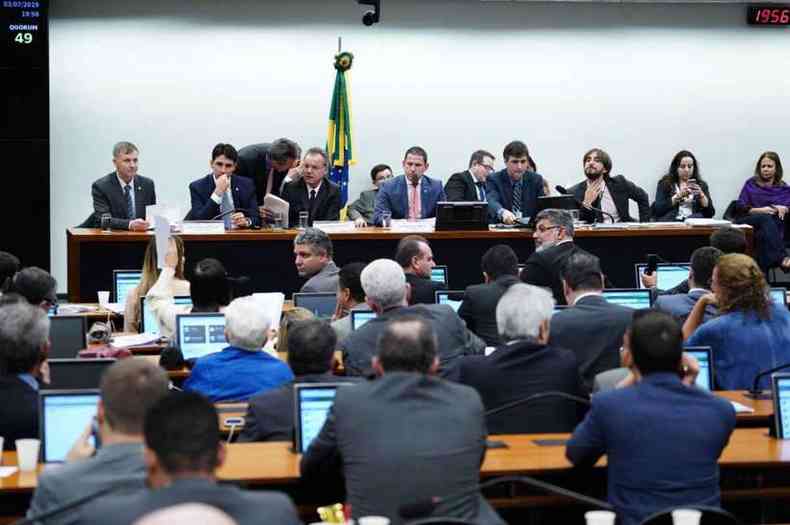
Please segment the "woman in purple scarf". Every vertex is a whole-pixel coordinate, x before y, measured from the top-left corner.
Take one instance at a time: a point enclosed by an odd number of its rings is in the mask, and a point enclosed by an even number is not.
[[[744,184],[737,202],[737,211],[742,217],[735,222],[751,225],[754,229],[756,245],[756,260],[765,274],[770,268],[779,267],[786,271],[790,271],[790,260],[785,251],[784,238],[785,218],[790,208],[790,187],[782,180],[783,174],[782,164],[777,153],[770,151],[761,154],[755,167],[755,175]]]

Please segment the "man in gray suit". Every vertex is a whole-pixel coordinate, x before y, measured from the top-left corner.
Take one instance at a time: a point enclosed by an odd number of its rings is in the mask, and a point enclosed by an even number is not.
[[[354,518],[369,515],[384,515],[397,525],[403,522],[399,510],[402,505],[433,496],[447,498],[433,509],[432,515],[465,519],[481,524],[503,523],[475,488],[479,481],[479,469],[485,454],[486,429],[482,401],[473,389],[432,377],[439,366],[436,335],[427,320],[412,316],[406,316],[390,322],[381,333],[373,366],[379,378],[372,382],[338,389],[333,406],[320,433],[310,445],[301,462],[301,471],[304,478],[342,471],[346,482],[346,493]]]
[[[93,209],[94,207],[93,223],[96,227],[100,225],[102,215],[108,213],[112,216],[111,225],[113,229],[144,231],[150,226],[145,220],[146,206],[156,204],[155,188],[153,180],[137,174],[139,149],[131,142],[118,142],[113,149],[113,160],[116,170],[94,182],[92,186]]]
[[[677,294],[659,295],[654,304],[654,308],[666,312],[682,322],[687,318],[697,301],[704,295],[710,292],[710,286],[713,270],[723,252],[715,247],[707,246],[696,249],[691,255],[691,268],[689,272],[688,283],[689,291],[684,294]],[[708,320],[717,315],[718,311],[716,306],[708,305],[705,310],[703,322]]]
[[[376,317],[366,323],[340,343],[345,370],[348,375],[372,376],[371,360],[374,355],[378,338],[389,322],[403,316],[419,316],[430,323],[438,338],[438,356],[440,364],[440,373],[444,374],[454,360],[463,355],[474,355],[484,353],[485,343],[467,329],[464,323],[449,305],[431,304],[419,304],[408,307],[408,295],[410,291],[403,270],[397,262],[387,259],[379,259],[367,264],[360,277],[368,306],[376,313]]]
[[[79,498],[112,486],[143,489],[145,481],[145,465],[143,459],[143,423],[146,410],[167,394],[169,381],[166,374],[161,368],[142,359],[125,359],[114,364],[106,371],[101,382],[101,399],[98,406],[97,415],[102,445],[97,451],[89,442],[92,424],[88,426],[68,454],[67,463],[59,468],[45,470],[38,479],[37,486],[27,516],[31,517],[54,509]],[[83,507],[40,521],[47,524],[72,524],[81,522]]]
[[[221,485],[216,482],[215,471],[225,460],[226,450],[217,425],[218,415],[215,407],[198,393],[172,392],[148,410],[144,423],[145,459],[148,475],[148,489],[129,495],[102,498],[85,511],[84,523],[130,525],[140,518],[157,510],[184,503],[203,503],[225,512],[240,525],[255,524],[297,525],[301,523],[289,498],[283,494],[261,491],[245,491],[233,486]]]
[[[372,168],[370,173],[374,189],[361,192],[358,199],[348,206],[347,212],[349,220],[354,220],[356,227],[364,227],[373,223],[373,217],[376,197],[379,189],[382,184],[393,177],[392,169],[387,164],[377,164]]]
[[[314,228],[308,228],[299,233],[294,240],[294,247],[295,265],[299,276],[308,279],[301,288],[299,292],[336,292],[337,286],[339,269],[333,261],[333,248],[331,240],[324,231]]]

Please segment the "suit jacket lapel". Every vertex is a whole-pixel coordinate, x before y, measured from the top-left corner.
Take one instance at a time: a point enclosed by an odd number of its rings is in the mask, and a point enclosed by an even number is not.
[[[430,201],[430,182],[427,177],[423,175],[420,180],[421,186],[421,193],[420,197],[421,201],[421,218],[425,218],[428,212],[426,204]]]

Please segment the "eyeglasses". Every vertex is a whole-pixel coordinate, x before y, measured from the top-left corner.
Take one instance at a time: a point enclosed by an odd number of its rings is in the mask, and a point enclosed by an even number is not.
[[[493,172],[495,169],[493,165],[489,165],[481,163],[479,165],[484,168],[487,172]]]
[[[536,229],[537,229],[538,232],[543,233],[550,230],[560,228],[560,226],[550,226],[538,225]]]

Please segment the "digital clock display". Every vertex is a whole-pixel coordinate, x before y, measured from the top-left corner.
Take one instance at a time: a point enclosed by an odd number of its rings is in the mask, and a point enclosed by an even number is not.
[[[0,59],[0,66],[9,67],[47,67],[47,35],[48,25],[46,0],[0,0],[0,25],[2,29],[3,49]]]
[[[790,5],[770,4],[761,4],[759,5],[750,5],[747,9],[747,22],[749,25],[770,26],[790,26]]]

